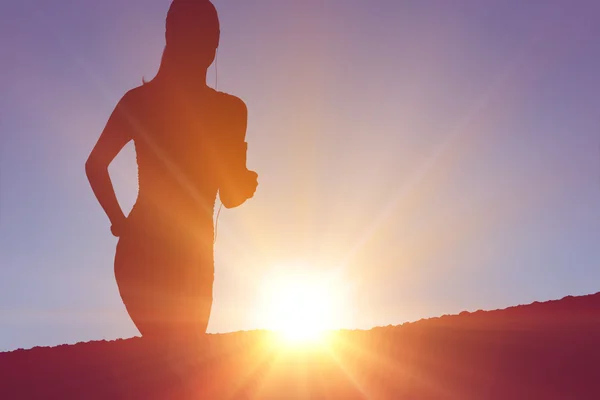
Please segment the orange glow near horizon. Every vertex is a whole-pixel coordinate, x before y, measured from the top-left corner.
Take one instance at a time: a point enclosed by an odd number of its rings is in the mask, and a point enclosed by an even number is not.
[[[325,332],[334,328],[341,310],[336,310],[336,306],[340,305],[341,290],[330,281],[318,276],[299,273],[288,273],[270,277],[264,281],[262,292],[261,318],[265,327],[278,333],[284,343],[291,344],[312,343],[321,341],[324,337]]]

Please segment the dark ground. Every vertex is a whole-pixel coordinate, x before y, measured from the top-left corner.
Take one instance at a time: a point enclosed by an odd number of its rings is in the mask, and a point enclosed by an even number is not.
[[[210,399],[264,398],[401,399],[600,399],[600,294],[576,297],[487,312],[465,313],[365,331],[335,331],[323,346],[287,348],[278,344],[272,333],[258,331],[206,336],[201,356],[194,356],[196,367],[185,367],[184,361],[175,361],[187,374],[176,373],[164,357],[157,355],[143,339],[136,338],[111,342],[94,342],[0,353],[0,399],[170,399],[187,398]],[[188,395],[182,394],[183,382],[187,382]]]

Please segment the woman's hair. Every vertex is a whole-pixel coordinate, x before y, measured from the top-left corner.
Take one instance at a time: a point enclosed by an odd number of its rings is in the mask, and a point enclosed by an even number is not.
[[[165,35],[166,43],[159,72],[165,68],[180,69],[190,64],[199,65],[208,68],[214,59],[216,50],[219,44],[220,34],[220,25],[217,10],[209,0],[174,0],[171,5],[167,14]]]

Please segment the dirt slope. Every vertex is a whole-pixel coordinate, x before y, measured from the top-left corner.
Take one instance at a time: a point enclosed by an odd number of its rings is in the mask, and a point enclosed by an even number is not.
[[[142,339],[136,338],[111,342],[94,342],[0,353],[0,399],[160,399],[164,398],[233,399],[240,398],[432,399],[600,399],[600,293],[594,295],[575,297],[487,312],[464,313],[364,331],[342,331],[332,333],[323,344],[294,348],[282,346],[273,334],[259,331],[205,336],[199,355],[190,350],[186,352],[190,357],[167,358]]]

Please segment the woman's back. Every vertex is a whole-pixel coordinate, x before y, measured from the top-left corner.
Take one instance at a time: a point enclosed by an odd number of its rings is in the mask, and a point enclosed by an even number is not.
[[[207,88],[201,93],[188,94],[153,81],[129,92],[124,99],[125,106],[124,110],[129,116],[137,157],[139,190],[137,202],[130,217],[133,221],[140,218],[150,218],[161,225],[182,222],[193,225],[212,226],[212,216],[222,168],[222,162],[226,159],[231,133],[227,128],[228,112],[227,101],[230,96]]]

